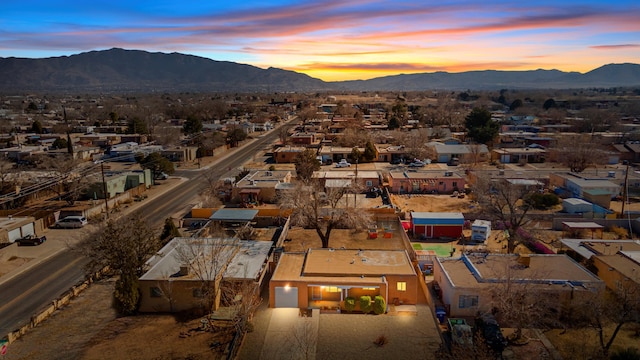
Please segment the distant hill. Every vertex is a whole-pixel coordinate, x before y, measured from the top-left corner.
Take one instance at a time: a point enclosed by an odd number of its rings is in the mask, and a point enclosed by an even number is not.
[[[501,71],[491,70],[454,73],[442,72],[395,75],[365,80],[334,82],[325,82],[300,73],[274,68],[263,69],[249,65],[223,61],[216,61],[201,57],[176,53],[155,53],[114,48],[109,50],[88,52],[75,55],[40,59],[12,58],[0,58],[0,92],[184,92],[269,92],[345,90],[350,91],[416,91],[436,89],[464,90],[468,89],[537,88],[631,87],[640,85],[640,65],[627,63],[605,65],[584,74],[557,70]]]
[[[307,75],[275,68],[263,69],[248,65],[222,61],[216,61],[201,57],[176,53],[167,54],[115,48],[103,51],[93,51],[76,55],[41,59],[7,58],[0,58],[0,91],[28,91],[49,92],[64,91],[117,92],[124,91],[157,92],[206,91],[224,92],[231,91],[263,92],[268,91],[290,91],[294,89],[300,91],[323,89],[327,87],[323,81],[312,78]]]

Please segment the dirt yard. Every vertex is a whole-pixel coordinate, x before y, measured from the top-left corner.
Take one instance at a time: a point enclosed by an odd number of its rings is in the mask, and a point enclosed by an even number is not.
[[[555,329],[545,332],[545,335],[561,354],[564,359],[587,359],[594,358],[594,356],[599,350],[597,332],[593,329],[570,329],[565,332],[561,329]],[[618,334],[610,350],[610,353],[631,347],[639,348],[640,343],[640,339],[636,334],[632,324],[625,324]],[[613,324],[605,328],[605,341],[608,341],[613,331]]]
[[[199,326],[199,320],[184,322],[177,321],[175,317],[170,315],[145,315],[129,317],[118,317],[111,307],[111,302],[114,280],[106,280],[94,284],[65,307],[37,327],[9,346],[7,353],[2,359],[7,360],[29,359],[34,360],[67,359],[210,359],[221,358],[221,354],[209,347],[214,340],[211,334],[198,331],[189,331]]]
[[[391,194],[391,199],[392,203],[400,208],[404,212],[416,211],[417,212],[468,212],[475,208],[475,204],[467,197],[461,199],[459,198],[448,195],[427,195],[415,194],[397,195]]]

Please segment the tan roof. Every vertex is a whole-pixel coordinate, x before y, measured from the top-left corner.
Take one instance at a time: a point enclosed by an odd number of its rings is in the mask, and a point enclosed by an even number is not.
[[[305,265],[303,271],[303,276],[378,276],[387,274],[400,275],[411,275],[415,274],[409,258],[405,251],[356,250],[346,249],[310,249],[307,254]]]
[[[383,276],[371,276],[367,277],[355,276],[315,276],[303,275],[302,270],[304,265],[306,254],[302,253],[284,253],[281,256],[276,269],[272,277],[271,281],[281,281],[302,282],[311,283],[334,284],[360,284],[364,285],[371,284],[379,284],[384,282]]]
[[[601,286],[602,281],[565,255],[530,255],[526,257],[515,255],[485,254],[472,255],[465,255],[461,258],[438,258],[453,285],[459,287],[484,287],[493,284],[508,281],[515,281],[519,283],[528,283],[559,287],[565,286],[569,282],[576,284],[580,283]]]
[[[640,256],[640,252],[636,251],[623,251],[622,254],[597,256],[598,259],[608,266],[616,270],[623,275],[637,283],[640,284],[640,263],[636,259]]]

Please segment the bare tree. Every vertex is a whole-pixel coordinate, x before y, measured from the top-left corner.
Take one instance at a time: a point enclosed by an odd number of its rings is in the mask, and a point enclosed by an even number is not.
[[[250,329],[254,313],[259,306],[262,300],[260,296],[260,287],[254,280],[246,280],[244,281],[224,281],[222,285],[222,300],[223,304],[232,308],[235,313],[231,320],[236,332],[244,336]]]
[[[218,174],[213,170],[208,170],[203,173],[203,177],[206,183],[206,185],[201,189],[199,194],[203,207],[218,207],[223,204],[223,200],[230,197],[233,186],[231,182],[223,179],[219,179]]]
[[[549,277],[541,273],[532,274],[528,269],[528,265],[522,262],[527,257],[519,257],[518,262],[514,261],[516,255],[507,255],[496,261],[496,271],[501,278],[488,289],[491,299],[492,312],[503,324],[516,329],[511,340],[518,343],[523,337],[523,328],[545,328],[547,323],[553,322],[553,317],[559,314],[560,299],[557,293],[545,291],[546,284],[542,285],[538,282],[530,279],[544,279]]]
[[[181,133],[181,129],[177,127],[169,126],[155,126],[153,134],[153,138],[156,143],[160,145],[169,146],[176,145],[180,143]]]
[[[604,152],[596,145],[592,142],[591,135],[586,134],[582,134],[579,138],[565,139],[559,143],[555,148],[551,149],[552,157],[566,166],[573,172],[580,173],[590,166],[595,165],[604,164],[606,160]]]
[[[296,320],[294,327],[290,330],[288,340],[287,338],[287,343],[291,344],[291,347],[283,347],[283,357],[289,356],[294,359],[305,359],[303,360],[315,359],[317,342],[317,333],[314,329],[314,319],[307,316],[301,316]]]
[[[308,182],[310,181],[314,171],[319,170],[321,166],[320,162],[317,160],[316,155],[317,155],[315,150],[308,148],[296,155],[295,162],[296,174],[297,178],[304,182]]]
[[[574,326],[586,326],[596,331],[599,348],[604,358],[608,358],[609,351],[621,329],[624,325],[631,322],[640,323],[640,288],[630,280],[625,280],[615,291],[607,290],[604,294],[600,293],[591,293],[581,297],[579,303],[573,307],[571,322]]]
[[[511,183],[508,179],[492,179],[487,175],[483,174],[478,176],[474,185],[473,193],[481,208],[495,220],[500,221],[502,226],[508,231],[507,248],[507,253],[513,253],[517,245],[525,243],[527,240],[522,235],[520,229],[529,222],[528,211],[533,207],[528,198],[530,194],[534,193],[538,190],[529,188],[531,187]]]
[[[182,238],[180,244],[176,249],[176,261],[180,262],[182,267],[184,267],[198,280],[198,287],[196,292],[202,300],[202,308],[207,313],[216,310],[220,304],[221,294],[221,286],[222,276],[230,260],[238,250],[238,239],[220,238]]]
[[[428,135],[427,129],[419,129],[407,133],[403,133],[402,140],[403,145],[405,145],[406,149],[407,155],[412,158],[423,159],[429,158],[433,156],[432,152],[425,145],[429,138]]]
[[[348,200],[345,205],[341,200],[348,194],[354,192],[351,186],[331,188],[325,190],[319,180],[314,179],[307,182],[300,182],[291,190],[284,193],[280,199],[281,208],[292,210],[291,218],[292,224],[315,230],[321,241],[323,248],[328,248],[332,230],[336,228],[349,228],[359,230],[366,229],[370,222],[370,218],[366,211],[350,206]]]

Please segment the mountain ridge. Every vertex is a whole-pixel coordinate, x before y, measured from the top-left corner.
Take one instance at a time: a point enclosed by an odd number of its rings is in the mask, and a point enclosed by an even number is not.
[[[522,89],[608,87],[625,87],[640,86],[640,65],[632,63],[606,64],[585,73],[541,69],[516,71],[494,70],[478,70],[455,73],[440,71],[430,73],[398,74],[370,79],[328,82],[300,73],[273,67],[263,69],[251,65],[210,59],[190,54],[153,52],[113,48],[108,50],[97,50],[71,55],[36,59],[12,57],[0,58],[0,92],[171,92],[283,92],[328,91],[332,90],[353,91],[401,91],[448,90],[489,90],[505,88]]]

